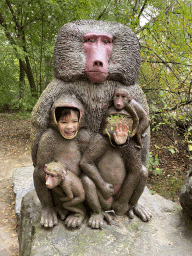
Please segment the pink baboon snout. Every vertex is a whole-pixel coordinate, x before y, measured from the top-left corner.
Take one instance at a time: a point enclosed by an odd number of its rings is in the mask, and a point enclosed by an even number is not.
[[[102,34],[88,33],[83,36],[84,42],[84,50],[86,58],[86,73],[88,77],[92,82],[97,83],[101,83],[107,79],[108,75],[108,68],[110,56],[111,51],[113,46],[112,41],[112,36],[107,34]]]

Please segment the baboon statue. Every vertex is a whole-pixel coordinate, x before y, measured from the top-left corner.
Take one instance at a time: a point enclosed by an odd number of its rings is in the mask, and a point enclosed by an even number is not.
[[[83,206],[82,203],[83,202],[85,198],[85,194],[82,183],[79,177],[77,177],[74,173],[69,170],[67,170],[66,166],[59,162],[48,162],[50,163],[46,164],[44,169],[46,176],[46,186],[47,188],[52,190],[53,193],[55,193],[56,202],[55,203],[57,206],[57,211],[62,214],[61,215],[61,219],[65,219],[65,214],[63,213],[73,212],[76,217],[76,218],[73,217],[73,225],[75,224],[75,227],[80,225],[85,215],[85,211]],[[64,222],[71,227],[71,224],[68,219]],[[57,205],[58,200],[62,201]],[[77,221],[75,223],[74,219],[78,220],[78,224]]]
[[[31,133],[32,147],[32,159],[35,167],[34,176],[34,183],[37,192],[43,187],[44,195],[38,193],[43,209],[46,226],[54,226],[57,222],[57,218],[55,208],[46,206],[46,199],[51,200],[45,184],[45,176],[41,175],[43,166],[37,162],[39,147],[39,142],[44,134],[48,129],[57,130],[51,119],[51,110],[54,103],[60,98],[66,98],[70,96],[80,102],[84,109],[84,117],[79,132],[84,131],[82,136],[84,140],[78,142],[80,148],[84,148],[83,142],[89,143],[89,140],[84,138],[86,135],[95,138],[105,137],[101,132],[101,126],[108,109],[112,104],[113,96],[116,88],[123,86],[127,88],[129,95],[134,95],[134,99],[139,103],[149,116],[149,110],[145,95],[137,83],[140,67],[140,46],[137,38],[131,29],[117,22],[86,20],[69,23],[64,25],[59,32],[56,41],[53,59],[55,77],[41,95],[32,112],[32,129]],[[117,180],[119,179],[118,197],[114,197],[113,210],[123,214],[127,214],[132,218],[135,214],[140,217],[143,221],[148,221],[152,215],[144,207],[140,207],[135,200],[130,202],[126,195],[129,190],[128,174],[129,170],[125,166],[124,160],[137,143],[133,141],[131,146],[120,145],[112,146],[107,136],[105,139],[108,149],[102,159],[96,159],[97,168],[109,168],[112,174],[116,168],[118,169]],[[141,159],[142,167],[146,165],[149,150],[150,134],[149,126],[146,131],[146,135],[142,140],[142,148],[137,151]],[[146,181],[147,173],[147,168],[140,168],[139,175],[140,175],[136,190],[139,191],[142,183],[142,190]],[[96,218],[92,217],[90,226],[93,228],[98,228],[102,227],[104,218]],[[138,165],[134,161],[129,162],[133,167]],[[84,151],[80,151],[80,155],[83,156]],[[83,179],[88,178],[85,173]],[[85,191],[85,200],[86,198],[86,188]],[[105,208],[100,209],[104,212]],[[132,206],[130,209],[128,205]]]
[[[130,114],[133,120],[131,136],[132,138],[135,134],[135,139],[137,143],[138,144],[134,146],[142,149],[142,137],[146,136],[145,132],[148,127],[150,123],[150,120],[147,115],[145,111],[132,97],[128,95],[127,89],[126,87],[123,87],[115,89],[115,93],[113,97],[113,106],[110,107],[107,112],[107,116],[114,114],[121,115],[119,114],[125,115]]]

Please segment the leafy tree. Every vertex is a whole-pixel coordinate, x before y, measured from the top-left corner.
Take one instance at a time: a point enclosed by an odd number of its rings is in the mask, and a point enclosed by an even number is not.
[[[176,114],[180,106],[191,103],[191,88],[192,84],[191,79],[191,37],[192,33],[191,18],[191,4],[190,0],[163,1],[139,0],[130,1],[126,0],[72,0],[3,0],[0,4],[1,10],[3,10],[0,14],[0,31],[1,43],[0,41],[1,66],[0,70],[1,76],[1,95],[8,95],[4,98],[11,99],[14,94],[18,101],[16,105],[22,105],[22,102],[29,102],[32,96],[38,97],[42,91],[53,78],[52,60],[54,45],[54,40],[60,28],[64,23],[80,19],[92,19],[115,20],[131,27],[138,36],[141,45],[142,63],[140,77],[140,84],[146,93],[151,104],[152,115],[161,115],[163,119],[168,121],[167,112],[173,109]],[[1,105],[4,105],[3,101],[1,96]]]
[[[14,77],[12,81],[13,92],[19,104],[23,101],[22,100],[26,101],[25,97],[27,93],[28,95],[27,101],[30,96],[38,97],[45,87],[52,79],[53,75],[52,64],[52,60],[54,45],[54,40],[60,28],[64,23],[78,19],[94,18],[100,14],[101,10],[97,11],[100,8],[104,9],[104,4],[99,1],[87,1],[83,0],[79,1],[43,0],[26,0],[4,0],[0,3],[0,7],[3,12],[0,12],[0,26],[2,37],[1,46],[1,50],[8,49],[14,61],[11,61],[8,66],[5,61],[2,61],[2,74],[6,68]],[[1,91],[2,95],[5,91],[8,93],[7,87],[8,80],[4,80],[1,85],[2,89]],[[5,96],[6,99],[14,97],[10,92],[10,95]],[[1,107],[4,103],[1,99]],[[9,102],[14,106],[13,101]]]

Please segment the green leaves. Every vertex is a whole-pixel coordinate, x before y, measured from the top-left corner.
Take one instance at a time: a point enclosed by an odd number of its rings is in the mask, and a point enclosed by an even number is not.
[[[162,172],[160,168],[158,167],[159,163],[158,155],[155,155],[155,157],[153,157],[151,151],[149,154],[147,165],[147,167],[149,171],[154,173],[156,175],[161,175]]]
[[[148,98],[152,103],[150,107],[151,113],[163,111],[165,117],[165,111],[171,109],[175,106],[190,100],[191,98],[191,82],[192,44],[191,5],[190,0],[164,1],[160,0],[152,1],[140,0],[142,1],[112,0],[36,0],[3,0],[0,4],[0,8],[4,11],[0,15],[0,46],[1,66],[0,70],[3,90],[8,92],[7,88],[13,85],[16,97],[23,97],[23,90],[20,85],[22,84],[25,93],[32,93],[35,89],[35,93],[39,95],[53,77],[52,58],[56,35],[63,24],[72,21],[79,19],[100,19],[117,21],[129,26],[136,32],[140,40],[142,60],[141,71],[139,79],[140,84],[143,88]],[[20,77],[24,69],[24,79],[21,84]],[[11,82],[9,82],[6,72],[12,77]],[[143,23],[145,16],[148,20],[146,24]],[[22,66],[18,65],[22,60]]]
[[[156,16],[139,32],[140,41],[142,46],[141,50],[142,60],[141,70],[139,79],[141,87],[142,86],[150,103],[150,109],[152,129],[159,129],[166,126],[170,127],[176,133],[176,122],[180,121],[184,124],[191,122],[192,117],[189,110],[192,99],[191,89],[192,83],[192,64],[192,42],[191,37],[192,33],[191,6],[191,1],[182,1],[180,0],[171,2],[161,1],[158,0],[153,3],[153,8],[157,9]],[[187,144],[188,151],[191,151],[191,145],[189,141],[192,136],[190,130],[185,130],[183,144]],[[170,147],[169,151],[174,154],[174,149]]]

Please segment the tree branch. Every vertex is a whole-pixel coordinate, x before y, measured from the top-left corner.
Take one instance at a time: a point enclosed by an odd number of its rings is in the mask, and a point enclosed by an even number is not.
[[[160,62],[165,65],[173,74],[179,82],[181,82],[179,77],[175,74],[174,70],[172,69],[168,63],[170,63],[165,61],[160,57],[160,56],[149,47],[145,47],[151,51],[153,51],[155,56],[162,61]]]
[[[167,62],[169,61],[160,61],[146,60],[141,60],[141,62],[145,63],[143,62],[154,63],[160,63],[164,64],[165,63],[170,64],[179,65],[188,66],[186,67],[190,66],[188,67],[192,66],[192,64],[188,64],[184,63],[184,64],[179,62],[171,61]]]
[[[145,0],[145,1],[139,13],[138,18],[139,19],[142,14],[144,10],[148,0]]]
[[[20,29],[20,25],[19,24],[16,16],[13,10],[10,2],[8,1],[10,0],[6,0],[6,2],[10,11],[12,15],[16,25],[18,28],[19,29]]]
[[[112,0],[109,0],[108,4],[102,12],[98,17],[97,20],[100,20],[102,16],[103,16],[107,9],[111,1]]]
[[[137,34],[144,30],[149,28],[149,25],[155,23],[155,21],[159,18],[160,14],[155,17],[150,19],[149,22],[147,22],[144,26],[139,28],[139,29],[135,31],[135,34]],[[170,10],[168,9],[171,9],[171,6],[169,6],[165,9],[165,12]]]
[[[159,114],[165,112],[169,112],[179,108],[183,106],[188,105],[192,103],[192,100],[187,100],[189,101],[181,102],[180,103],[175,105],[174,107],[170,108],[164,109],[160,111],[152,112],[155,114]]]
[[[136,12],[140,1],[139,0],[135,0],[135,5],[133,9],[133,14]]]

